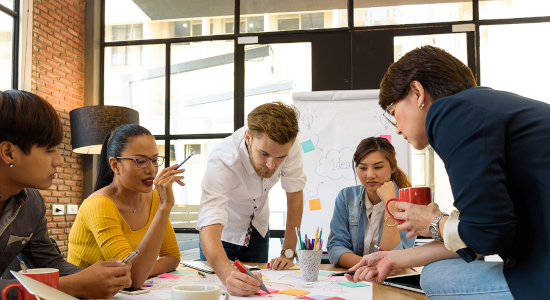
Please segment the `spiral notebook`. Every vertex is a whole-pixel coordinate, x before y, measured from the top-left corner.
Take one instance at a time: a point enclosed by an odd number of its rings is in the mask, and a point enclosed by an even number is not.
[[[212,269],[207,261],[186,261],[184,262],[180,262],[180,264],[193,269],[200,271],[204,273],[213,274],[215,274],[214,270]],[[256,266],[252,266],[248,265],[244,264],[248,269],[252,271],[257,270],[261,270]],[[233,261],[228,261],[233,265]]]

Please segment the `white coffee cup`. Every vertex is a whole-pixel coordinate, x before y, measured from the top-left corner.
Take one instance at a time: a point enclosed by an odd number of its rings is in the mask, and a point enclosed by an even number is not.
[[[173,300],[218,300],[222,292],[219,286],[212,285],[196,284],[185,284],[172,287],[171,294]],[[225,296],[225,300],[230,300],[228,292],[224,292]]]

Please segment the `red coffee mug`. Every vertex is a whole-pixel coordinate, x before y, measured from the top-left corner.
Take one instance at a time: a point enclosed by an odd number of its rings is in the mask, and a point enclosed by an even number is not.
[[[34,269],[28,269],[26,274],[22,271],[18,272],[34,279],[54,288],[58,290],[59,284],[59,270],[51,268],[38,268]],[[2,300],[7,300],[7,293],[9,289],[14,288],[18,288],[18,299],[31,300],[36,300],[35,296],[28,293],[28,291],[19,283],[14,284],[10,284],[4,287],[1,294]]]
[[[404,188],[399,190],[399,198],[393,198],[388,200],[385,205],[386,210],[393,219],[400,224],[402,224],[406,221],[396,219],[393,214],[389,209],[388,206],[391,201],[395,201],[406,202],[419,205],[429,205],[432,201],[431,194],[432,196],[431,187],[410,187],[408,188]]]

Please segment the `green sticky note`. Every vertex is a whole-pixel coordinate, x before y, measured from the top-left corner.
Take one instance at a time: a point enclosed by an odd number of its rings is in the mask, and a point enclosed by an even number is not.
[[[320,271],[319,274],[319,276],[328,276],[334,273],[335,272],[329,271]]]
[[[197,274],[197,271],[175,271],[170,273],[171,274],[178,275],[182,275]]]
[[[352,282],[345,282],[343,283],[338,283],[338,284],[352,288],[358,287],[362,287],[369,286],[371,285],[361,282],[356,283]]]
[[[315,149],[313,144],[311,140],[309,140],[301,143],[303,150],[304,153],[306,153],[314,150]]]

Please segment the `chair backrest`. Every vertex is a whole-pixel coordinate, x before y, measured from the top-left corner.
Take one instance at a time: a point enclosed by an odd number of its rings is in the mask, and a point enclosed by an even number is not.
[[[197,248],[199,247],[199,238],[198,231],[195,230],[198,212],[200,205],[175,204],[172,209],[170,215],[169,219],[177,235],[178,245],[181,251]]]

